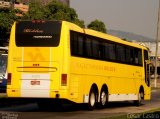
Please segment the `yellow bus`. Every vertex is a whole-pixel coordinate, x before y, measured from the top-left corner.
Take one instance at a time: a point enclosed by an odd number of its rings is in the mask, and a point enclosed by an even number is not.
[[[65,99],[77,103],[84,103],[88,104],[89,109],[94,109],[98,103],[102,107],[106,107],[107,102],[120,101],[134,101],[136,105],[140,105],[142,99],[145,100],[149,100],[151,95],[150,81],[149,76],[149,62],[148,49],[143,46],[138,45],[107,34],[88,29],[84,29],[72,23],[64,21],[38,21],[20,21],[13,24],[9,43],[8,68],[7,93],[8,97],[14,97],[44,99],[59,99],[57,100]]]

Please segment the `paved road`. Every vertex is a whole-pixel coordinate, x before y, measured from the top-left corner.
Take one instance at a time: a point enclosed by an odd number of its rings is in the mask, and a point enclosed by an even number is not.
[[[72,108],[69,107],[72,105],[64,106],[66,107],[62,110],[59,110],[58,108],[53,111],[40,110],[37,105],[36,103],[32,103],[24,105],[19,106],[15,105],[16,106],[12,105],[11,107],[4,108],[0,108],[0,118],[9,119],[98,119],[106,117],[110,117],[113,116],[126,114],[128,117],[133,114],[142,112],[157,108],[159,108],[160,106],[160,89],[158,90],[153,90],[152,93],[152,100],[148,101],[144,101],[142,105],[140,107],[132,106],[134,105],[130,102],[123,102],[109,103],[107,108],[99,110],[99,109],[92,111],[88,111],[81,105],[72,106]],[[8,117],[10,118],[7,118]]]

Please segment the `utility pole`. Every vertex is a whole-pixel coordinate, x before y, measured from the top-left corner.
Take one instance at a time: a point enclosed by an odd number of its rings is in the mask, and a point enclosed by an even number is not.
[[[157,87],[157,67],[158,61],[157,63],[158,57],[158,50],[159,44],[158,46],[159,42],[160,37],[159,39],[160,36],[160,32],[159,30],[160,24],[160,0],[159,1],[159,6],[158,11],[158,15],[157,28],[156,42],[156,46],[155,59],[155,73],[154,78],[155,76],[154,83],[154,87]]]

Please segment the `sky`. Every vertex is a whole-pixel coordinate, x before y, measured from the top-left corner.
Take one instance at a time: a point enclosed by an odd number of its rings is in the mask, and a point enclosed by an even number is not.
[[[78,19],[84,20],[85,24],[88,25],[92,20],[93,22],[96,18],[97,19],[105,23],[107,29],[118,30],[119,30],[127,32],[131,32],[140,35],[145,36],[149,38],[156,39],[157,29],[158,14],[159,0],[70,0],[70,7],[75,9],[78,15]]]

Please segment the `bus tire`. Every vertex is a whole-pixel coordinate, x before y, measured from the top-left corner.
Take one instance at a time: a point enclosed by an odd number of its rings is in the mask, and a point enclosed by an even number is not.
[[[94,89],[92,87],[89,94],[88,108],[88,110],[93,111],[95,109],[96,103],[96,93]]]
[[[134,103],[135,106],[141,106],[142,104],[142,100],[144,96],[144,92],[140,90],[138,94],[138,100],[135,100]]]
[[[100,108],[105,108],[107,104],[108,100],[108,92],[106,88],[104,86],[101,90],[100,97]]]

